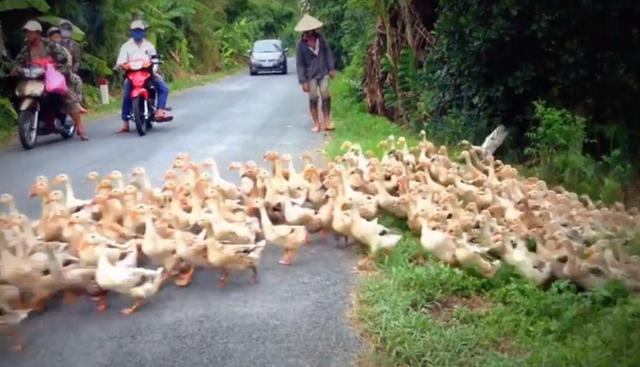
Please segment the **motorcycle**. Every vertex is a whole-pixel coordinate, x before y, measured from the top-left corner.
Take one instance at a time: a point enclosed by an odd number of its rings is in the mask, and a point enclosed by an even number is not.
[[[20,141],[25,150],[31,150],[36,144],[38,136],[53,134],[60,134],[64,140],[73,137],[75,130],[75,124],[69,120],[63,111],[64,101],[64,95],[46,92],[44,79],[46,66],[52,62],[46,59],[32,62],[29,66],[17,70],[22,77],[15,90],[18,100],[18,133]]]
[[[130,95],[132,103],[132,114],[127,118],[134,123],[137,131],[140,136],[144,136],[148,130],[151,130],[157,121],[155,117],[157,93],[153,83],[153,66],[160,63],[156,57],[149,60],[143,60],[131,61],[123,65],[126,77],[130,82],[132,86]],[[163,120],[162,122],[173,120],[173,116]]]

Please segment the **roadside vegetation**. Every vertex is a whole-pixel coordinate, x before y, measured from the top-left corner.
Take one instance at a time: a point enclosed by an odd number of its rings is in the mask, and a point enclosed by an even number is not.
[[[456,144],[464,138],[479,146],[496,126],[505,125],[510,135],[495,155],[518,168],[523,175],[536,175],[550,183],[607,203],[621,201],[629,206],[638,204],[638,181],[637,108],[632,101],[640,98],[640,84],[633,65],[638,65],[629,48],[640,46],[630,14],[640,14],[640,7],[629,0],[614,4],[590,0],[544,6],[534,1],[499,1],[489,4],[471,1],[329,0],[308,0],[320,18],[331,25],[325,31],[345,68],[333,86],[336,127],[326,150],[331,157],[340,154],[342,142],[351,141],[380,156],[378,142],[392,135],[415,142],[421,129],[426,131],[428,140],[449,146],[449,152],[456,154]],[[355,295],[354,320],[371,349],[359,360],[362,366],[566,366],[634,366],[640,364],[636,346],[640,341],[640,300],[616,282],[586,293],[567,281],[556,282],[547,289],[538,288],[504,265],[492,280],[442,264],[425,251],[403,222],[384,217],[385,224],[404,232],[404,238],[390,255],[378,255],[371,271],[364,274]],[[610,25],[605,36],[593,25],[596,18]],[[629,253],[640,254],[640,240],[627,243]]]
[[[0,59],[0,141],[14,134],[16,117],[12,102],[15,79],[5,77],[13,65],[12,61],[23,45],[22,25],[29,19],[38,19],[45,29],[63,19],[71,20],[78,28],[76,38],[82,44],[83,53],[80,74],[84,82],[84,104],[89,110],[101,112],[117,110],[117,102],[107,106],[100,106],[98,80],[108,79],[111,95],[117,100],[123,75],[112,70],[119,48],[129,37],[128,26],[133,19],[142,19],[150,25],[147,37],[155,45],[163,63],[161,69],[163,76],[171,83],[172,89],[176,90],[214,80],[224,73],[236,70],[239,65],[244,65],[253,41],[262,38],[282,38],[288,48],[295,40],[293,26],[298,19],[299,11],[298,3],[294,0],[151,0],[138,2],[125,0],[103,0],[97,1],[75,0],[62,1],[48,0],[9,0],[0,2],[0,52],[6,48],[7,56]]]
[[[444,265],[425,251],[403,221],[384,217],[384,224],[404,232],[405,236],[389,256],[381,255],[376,258],[372,273],[364,274],[356,294],[355,321],[371,349],[361,357],[360,364],[366,366],[477,366],[565,366],[634,366],[640,363],[636,345],[640,342],[640,302],[635,295],[629,294],[621,284],[613,283],[591,292],[582,292],[568,281],[556,282],[548,289],[538,288],[505,264],[493,279],[486,279],[466,271]],[[343,142],[352,141],[377,154],[381,153],[377,145],[389,135],[404,136],[412,132],[381,117],[371,115],[353,97],[349,80],[342,76],[334,84],[336,129],[326,149],[330,156],[338,155]]]
[[[325,29],[341,65],[348,66],[346,77],[351,93],[367,112],[385,117],[415,133],[425,128],[431,140],[444,144],[454,144],[465,138],[478,146],[493,129],[502,124],[509,129],[509,137],[496,153],[500,158],[548,181],[606,202],[623,201],[636,204],[640,147],[636,142],[639,138],[637,101],[640,96],[637,50],[640,44],[634,17],[640,16],[640,6],[634,1],[607,2],[591,0],[549,5],[529,0],[484,2],[443,0],[435,1],[401,0],[307,0],[308,5],[327,25]],[[593,24],[607,24],[605,32]]]

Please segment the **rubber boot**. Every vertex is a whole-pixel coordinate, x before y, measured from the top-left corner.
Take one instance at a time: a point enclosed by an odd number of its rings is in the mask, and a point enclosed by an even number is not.
[[[310,99],[310,111],[313,121],[313,127],[314,131],[319,131],[320,129],[320,124],[318,106],[318,100],[314,100],[312,102]]]
[[[331,97],[326,97],[328,98],[323,98],[322,103],[322,108],[324,120],[324,130],[330,131],[335,129],[330,117],[331,113]]]

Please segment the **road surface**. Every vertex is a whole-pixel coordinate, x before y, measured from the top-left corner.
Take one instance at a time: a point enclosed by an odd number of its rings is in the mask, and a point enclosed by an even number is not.
[[[354,279],[350,272],[356,262],[353,250],[337,250],[335,245],[317,240],[311,246],[303,248],[293,266],[286,267],[276,264],[281,251],[269,246],[263,257],[259,284],[252,286],[248,273],[232,277],[226,289],[216,288],[217,272],[199,271],[191,286],[185,289],[167,286],[136,314],[126,317],[117,311],[129,305],[129,300],[116,296],[110,297],[111,308],[106,314],[96,314],[90,301],[82,300],[71,307],[55,300],[44,313],[32,315],[23,325],[25,349],[20,355],[9,352],[8,340],[0,335],[0,366],[88,367],[93,366],[279,366],[349,366],[360,349],[357,337],[347,325],[346,314]],[[24,151],[17,142],[0,149],[0,192],[14,193],[20,209],[33,216],[39,214],[39,201],[26,198],[29,186],[37,175],[54,176],[59,173],[68,173],[80,198],[88,196],[92,189],[81,180],[92,169],[104,174],[116,168],[128,174],[136,166],[144,166],[154,179],[160,177],[177,153],[187,151],[197,160],[214,157],[222,170],[232,161],[256,160],[261,163],[264,152],[273,149],[299,156],[303,151],[322,147],[323,136],[311,132],[305,97],[299,89],[294,74],[251,77],[246,74],[224,79],[214,84],[174,94],[170,98],[175,121],[157,126],[142,139],[134,133],[123,135],[113,134],[120,124],[116,115],[102,118],[88,124],[89,141],[61,141],[55,137],[43,137],[34,151]],[[229,179],[236,175],[224,172]]]

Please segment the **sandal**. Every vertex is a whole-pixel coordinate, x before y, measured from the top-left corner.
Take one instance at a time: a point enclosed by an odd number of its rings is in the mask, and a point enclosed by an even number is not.
[[[127,133],[130,131],[129,127],[122,127],[116,131],[116,134],[120,134]]]
[[[320,127],[321,126],[313,126],[311,130],[313,132],[319,132],[321,130]]]
[[[328,123],[330,124],[325,125],[324,130],[327,131],[331,131],[335,130],[335,125],[332,123]]]

